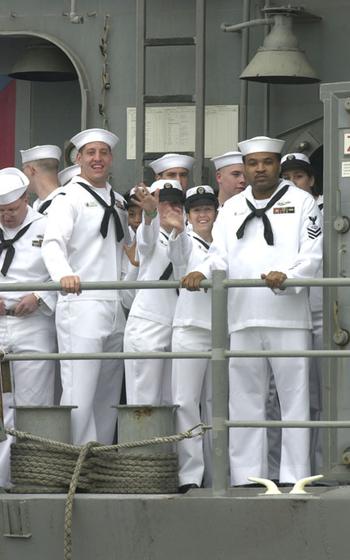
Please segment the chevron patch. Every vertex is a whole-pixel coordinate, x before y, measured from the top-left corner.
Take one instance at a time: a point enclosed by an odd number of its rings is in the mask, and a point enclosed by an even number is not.
[[[321,235],[322,231],[321,227],[317,224],[316,225],[317,217],[318,216],[309,216],[309,219],[311,223],[307,228],[308,237],[311,239],[315,239]]]

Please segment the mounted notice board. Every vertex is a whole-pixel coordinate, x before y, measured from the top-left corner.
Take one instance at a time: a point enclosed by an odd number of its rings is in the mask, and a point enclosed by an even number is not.
[[[145,152],[195,152],[195,106],[158,106],[146,107],[145,129],[146,133]],[[211,105],[205,107],[205,157],[210,158],[228,151],[237,149],[238,133],[238,105]],[[127,159],[131,160],[136,158],[135,138],[136,134],[136,107],[128,107],[127,112]]]

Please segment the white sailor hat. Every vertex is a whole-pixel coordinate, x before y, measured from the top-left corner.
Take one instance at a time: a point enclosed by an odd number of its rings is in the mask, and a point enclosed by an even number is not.
[[[33,161],[44,159],[55,159],[59,161],[61,157],[62,151],[58,146],[54,145],[39,145],[26,150],[20,150],[22,160],[22,164]]]
[[[160,158],[149,163],[149,167],[151,167],[155,174],[159,174],[169,169],[180,167],[189,170],[193,168],[194,158],[190,156],[179,154],[170,153],[164,155]]]
[[[210,162],[211,160],[214,164],[217,171],[218,170],[222,168],[230,165],[239,164],[243,164],[243,162],[242,153],[238,151],[230,151],[232,152],[227,152],[221,155],[211,158]]]
[[[70,166],[65,168],[58,173],[58,180],[61,186],[65,185],[75,176],[80,174],[81,170],[81,169],[80,165],[76,164]]]
[[[8,167],[0,170],[0,205],[6,205],[16,201],[23,195],[27,188],[29,183],[29,180],[23,172],[16,168],[12,167]]]
[[[211,186],[205,185],[201,185],[199,186],[190,188],[186,191],[185,208],[186,212],[188,212],[190,208],[201,205],[211,204],[217,207],[218,203],[214,190]]]
[[[309,158],[305,154],[296,152],[297,153],[289,153],[282,157],[281,162],[281,172],[289,170],[298,169],[305,170],[308,174],[313,173],[312,165]]]
[[[180,184],[177,180],[164,180],[160,179],[152,183],[149,189],[150,192],[153,193],[157,190],[160,190],[159,197],[160,202],[168,201],[172,201],[183,202],[184,198],[183,192],[182,188]]]
[[[90,128],[92,129],[87,129],[80,132],[71,138],[70,142],[79,150],[88,143],[95,142],[103,142],[107,144],[112,150],[119,141],[119,138],[113,133],[107,130],[99,128]]]
[[[280,154],[286,141],[282,140],[268,137],[264,136],[258,136],[243,141],[238,143],[238,146],[243,156],[245,156],[254,153],[266,152],[271,153],[275,153]]]

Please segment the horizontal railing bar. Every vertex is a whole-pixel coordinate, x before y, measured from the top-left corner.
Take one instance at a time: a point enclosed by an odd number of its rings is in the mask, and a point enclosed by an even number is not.
[[[129,352],[89,353],[27,353],[15,354],[5,353],[3,357],[0,356],[0,361],[27,361],[50,360],[83,360],[96,359],[100,360],[113,359],[164,359],[169,358],[186,359],[191,358],[195,359],[204,358],[211,359],[211,352],[172,352],[158,352]]]
[[[350,357],[350,350],[289,350],[284,351],[274,350],[246,351],[232,351],[226,350],[224,353],[226,358],[235,357],[303,357],[325,357]]]
[[[118,290],[137,289],[168,289],[181,288],[180,282],[173,280],[141,281],[123,281],[81,282],[81,288],[83,291],[96,290],[107,290],[114,289]],[[287,287],[310,286],[350,286],[350,278],[311,278],[309,279],[287,279],[283,285]],[[39,282],[31,283],[24,282],[20,283],[0,283],[0,291],[62,291],[59,282],[37,283]],[[265,281],[260,279],[227,279],[223,281],[224,288],[239,287],[266,287]],[[202,288],[211,288],[212,284],[210,280],[204,280],[200,283]]]
[[[350,278],[339,277],[337,278],[322,278],[288,279],[283,283],[283,287],[291,287],[314,286],[328,286],[332,287],[339,286],[350,286]],[[260,279],[227,279],[223,281],[224,287],[266,287],[265,281]]]
[[[70,360],[107,359],[203,359],[208,359],[212,358],[212,351],[184,352],[167,352],[163,351],[153,352],[127,352],[91,353],[23,353],[19,354],[13,353],[5,353],[2,359],[0,350],[0,360],[7,361]],[[227,358],[232,357],[331,357],[350,357],[350,351],[340,350],[313,350],[295,351],[291,350],[287,351],[240,351],[232,352],[227,350],[223,352]]]
[[[225,421],[225,425],[230,428],[260,427],[273,428],[310,428],[314,427],[323,428],[350,428],[350,421],[331,421],[333,420],[325,421],[284,421],[280,420],[276,421],[229,421]]]

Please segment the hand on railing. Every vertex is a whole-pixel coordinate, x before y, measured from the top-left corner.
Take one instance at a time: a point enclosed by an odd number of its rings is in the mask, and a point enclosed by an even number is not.
[[[70,276],[65,276],[60,279],[61,293],[75,293],[78,295],[81,293],[80,278],[79,276],[73,275],[68,275]]]
[[[261,278],[265,281],[268,287],[272,289],[284,289],[282,286],[284,281],[287,279],[287,275],[285,273],[277,271],[271,271],[267,274],[261,273]]]
[[[205,275],[199,271],[195,271],[188,274],[184,277],[181,280],[182,287],[185,288],[190,291],[199,291],[200,289],[200,282],[207,279]],[[207,289],[204,290],[207,291]]]

